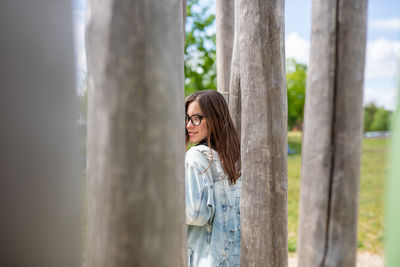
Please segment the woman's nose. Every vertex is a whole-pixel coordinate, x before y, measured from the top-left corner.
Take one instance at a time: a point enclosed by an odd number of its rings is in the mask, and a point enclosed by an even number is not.
[[[189,128],[193,128],[194,126],[191,121],[190,119],[186,124],[186,128],[189,129]]]

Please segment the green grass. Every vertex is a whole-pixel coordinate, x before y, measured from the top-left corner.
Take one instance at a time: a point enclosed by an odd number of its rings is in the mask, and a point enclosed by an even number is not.
[[[383,254],[383,238],[384,186],[385,176],[387,168],[386,160],[387,156],[388,139],[364,139],[362,146],[362,157],[360,183],[358,222],[358,248],[360,252],[368,252],[376,254]],[[301,143],[302,137],[300,132],[290,132],[288,135],[288,141],[290,148],[296,151],[296,153],[288,156],[288,215],[289,247],[289,252],[295,252],[297,246],[298,214],[300,186],[301,154]]]

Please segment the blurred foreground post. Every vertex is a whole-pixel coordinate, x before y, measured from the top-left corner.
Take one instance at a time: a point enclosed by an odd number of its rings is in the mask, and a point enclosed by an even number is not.
[[[239,86],[241,98],[241,129],[242,175],[243,179],[241,202],[241,266],[264,266],[283,267],[288,265],[287,220],[287,117],[286,90],[284,86],[284,70],[282,52],[282,41],[284,26],[284,0],[267,1],[259,0],[255,1],[239,0],[235,6],[236,13],[235,20],[235,42],[232,63],[232,68],[236,68],[231,79]],[[237,59],[240,64],[234,65]]]
[[[92,0],[88,1],[87,34],[89,105],[88,125],[88,267],[162,266],[183,266],[186,236],[184,202],[184,149],[183,30],[183,0],[169,0],[161,2],[157,0],[109,0],[100,2]]]
[[[400,266],[400,215],[399,211],[400,195],[400,118],[400,92],[398,92],[398,96],[397,109],[392,118],[391,137],[390,149],[389,174],[386,193],[387,193],[387,202],[386,223],[387,229],[385,235],[386,245],[385,249],[386,253],[386,262],[388,267],[395,267]]]
[[[302,158],[299,237],[299,267],[328,266],[355,266],[357,243],[357,217],[362,131],[362,120],[363,86],[366,36],[366,0],[347,0],[325,1],[314,0],[312,4],[312,25],[310,67],[308,71]]]
[[[81,178],[78,171],[78,131],[77,118],[78,110],[74,76],[72,18],[71,1],[37,0],[39,1],[23,0],[19,1],[5,0],[0,3],[0,75],[1,79],[0,100],[0,120],[1,124],[0,141],[0,266],[11,266],[64,267],[79,266],[81,259]]]

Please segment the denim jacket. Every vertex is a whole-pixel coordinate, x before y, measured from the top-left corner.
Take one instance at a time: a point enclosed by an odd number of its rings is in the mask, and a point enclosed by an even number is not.
[[[204,145],[198,145],[188,150],[185,159],[186,201],[187,246],[188,266],[193,267],[234,266],[240,266],[240,207],[241,177],[237,181],[235,185],[229,185],[228,179],[223,170],[217,152]]]

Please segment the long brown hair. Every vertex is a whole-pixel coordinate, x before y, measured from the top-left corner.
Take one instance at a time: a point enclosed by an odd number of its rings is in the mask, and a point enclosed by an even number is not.
[[[186,113],[190,103],[197,101],[202,111],[207,118],[206,121],[208,130],[207,143],[209,147],[217,151],[225,172],[228,176],[230,184],[235,184],[237,179],[241,176],[240,144],[240,136],[233,123],[231,116],[230,116],[228,107],[222,95],[216,91],[212,90],[205,90],[194,93],[187,98],[185,102],[185,111]],[[189,136],[186,128],[186,145],[189,145]]]

